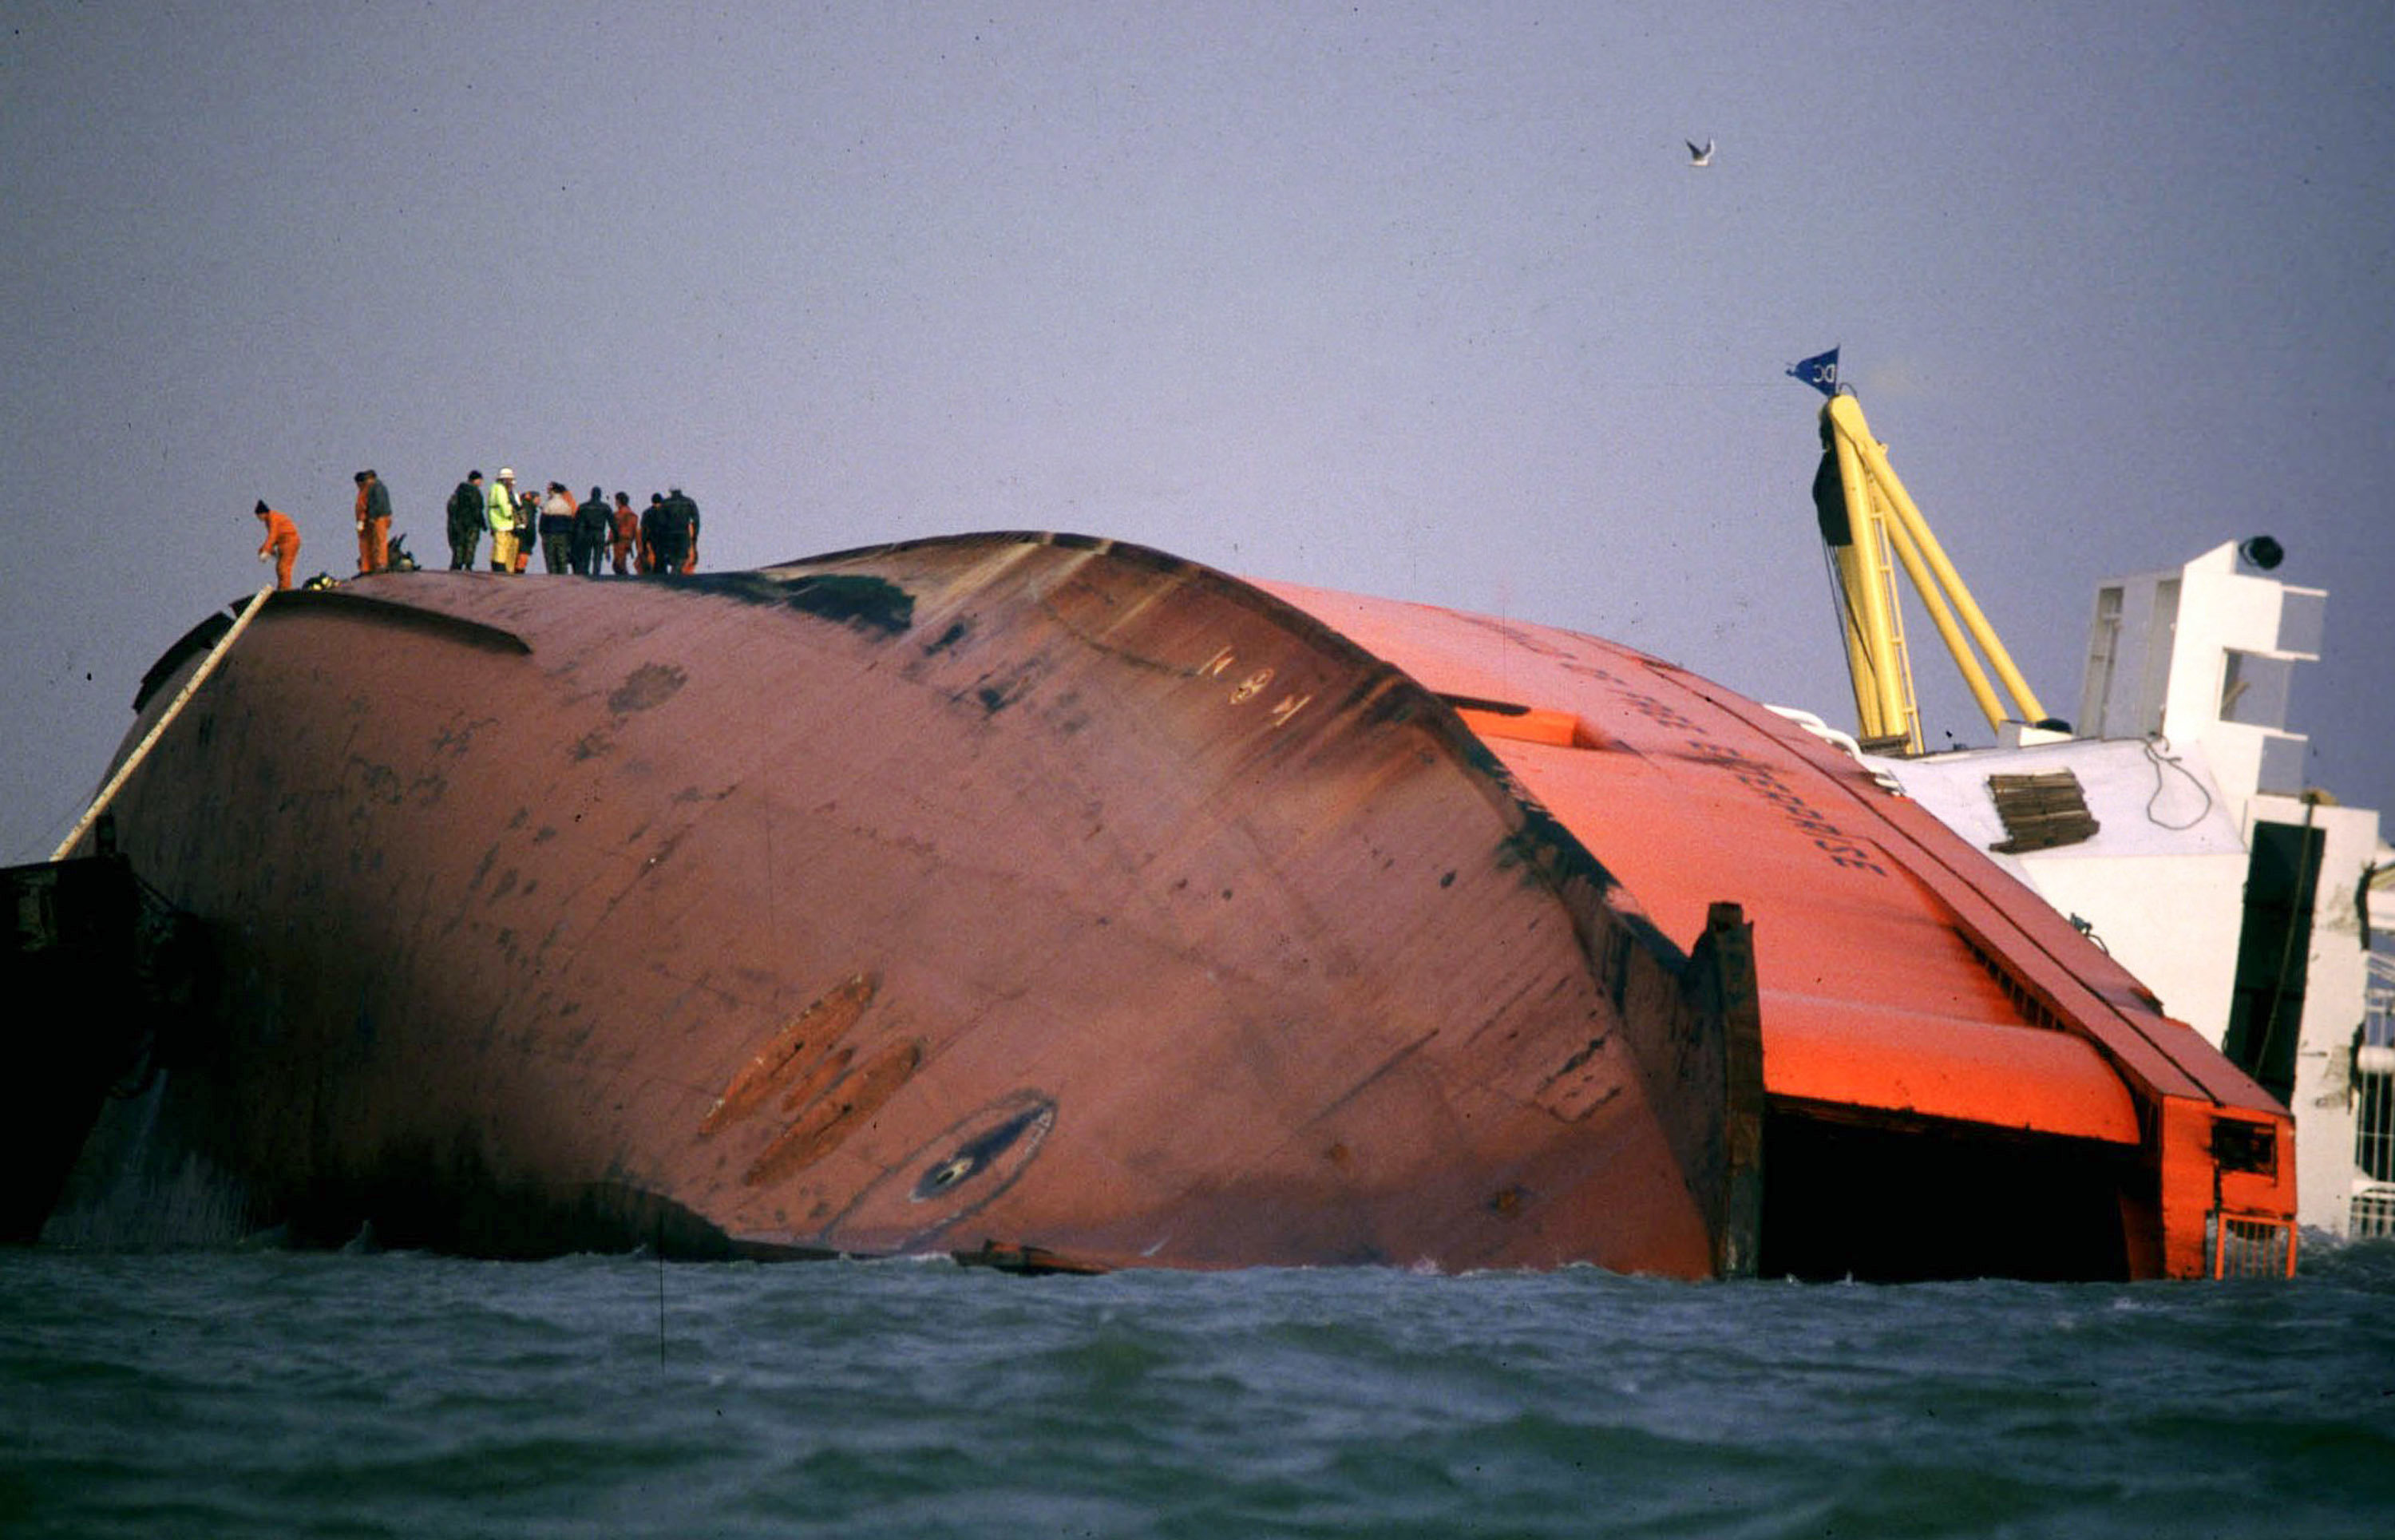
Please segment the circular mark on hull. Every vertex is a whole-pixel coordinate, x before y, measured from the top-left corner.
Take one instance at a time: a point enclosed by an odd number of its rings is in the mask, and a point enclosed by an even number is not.
[[[920,1247],[953,1224],[975,1213],[1007,1190],[1027,1167],[1055,1122],[1055,1101],[1039,1092],[1025,1090],[1002,1097],[961,1120],[887,1169],[820,1233],[822,1241],[847,1250],[904,1251]]]

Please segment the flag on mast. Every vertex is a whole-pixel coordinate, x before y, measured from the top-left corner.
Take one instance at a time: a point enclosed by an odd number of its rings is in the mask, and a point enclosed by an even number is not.
[[[1785,371],[1788,375],[1819,391],[1826,396],[1835,397],[1839,389],[1838,369],[1839,349],[1835,347],[1826,352],[1799,361]]]

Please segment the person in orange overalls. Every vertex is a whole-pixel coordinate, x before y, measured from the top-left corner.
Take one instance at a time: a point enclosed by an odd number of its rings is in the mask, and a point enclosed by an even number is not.
[[[359,576],[389,570],[389,537],[392,513],[389,492],[372,469],[356,472],[353,479],[357,486],[355,519],[359,541]]]
[[[626,492],[619,490],[614,494],[611,545],[613,572],[617,576],[626,576],[632,569],[631,555],[639,537],[640,522]]]
[[[261,562],[274,555],[277,591],[290,590],[294,565],[300,545],[300,538],[295,524],[286,514],[271,509],[261,499],[256,502],[255,512],[266,529],[266,538],[258,554]]]

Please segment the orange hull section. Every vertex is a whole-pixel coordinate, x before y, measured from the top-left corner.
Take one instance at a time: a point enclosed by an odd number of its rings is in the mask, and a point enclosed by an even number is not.
[[[1663,662],[1583,635],[1424,606],[1263,583],[1462,706],[1522,789],[1591,849],[1667,935],[1686,930],[1711,902],[1736,901],[1753,925],[1766,1087],[1778,1126],[1803,1116],[1852,1127],[1924,1128],[2001,1150],[2047,1142],[2084,1152],[2083,1169],[2117,1173],[2125,1271],[2190,1277],[2217,1264],[2205,1237],[2225,1225],[2281,1233],[2291,1264],[2295,1191],[2291,1122],[2283,1109],[2052,909],[1921,809],[1885,790],[1854,760],[1776,713]],[[1810,1206],[1875,1209],[1868,1173],[1839,1172],[1853,1189],[1809,1198]],[[1804,1175],[1768,1166],[1766,1209],[1793,1207]],[[1930,1215],[1890,1211],[1872,1222],[1917,1228]]]
[[[1694,1277],[1781,1263],[1793,1271],[2192,1274],[2218,1213],[2271,1221],[2294,1209],[2285,1116],[2038,903],[1828,748],[1718,687],[1592,639],[1426,608],[1236,580],[1157,553],[1082,539],[987,535],[880,548],[720,578],[616,582],[416,573],[274,599],[119,800],[119,843],[143,876],[218,934],[226,999],[205,1040],[169,1045],[149,1096],[111,1112],[70,1192],[83,1225],[284,1224],[330,1237],[370,1218],[386,1241],[509,1255],[635,1241],[766,1254],[963,1252],[1078,1267],[1424,1262],[1449,1268],[1584,1263]],[[1835,1188],[1891,1138],[1965,1154],[1940,1167],[1968,1188],[1991,1137],[2044,1175],[2014,1206],[2065,1205],[2095,1246],[2003,1265],[2009,1238],[1906,1264],[1880,1231],[1912,1222]],[[150,713],[192,658],[167,660]],[[179,1172],[181,1213],[153,1196]]]

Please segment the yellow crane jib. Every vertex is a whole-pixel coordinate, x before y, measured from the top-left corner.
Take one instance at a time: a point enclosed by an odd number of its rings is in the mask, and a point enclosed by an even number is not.
[[[1838,393],[1820,409],[1823,458],[1812,491],[1828,556],[1863,744],[1875,751],[1918,754],[1924,747],[1894,572],[1901,566],[1992,729],[2009,719],[2035,724],[2047,719],[2044,711],[1872,435],[1855,397]],[[2015,709],[2008,714],[1996,691],[1999,683]]]

